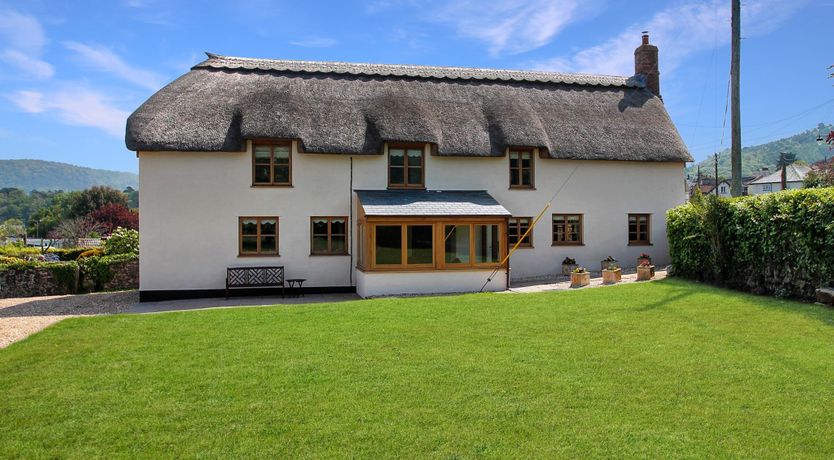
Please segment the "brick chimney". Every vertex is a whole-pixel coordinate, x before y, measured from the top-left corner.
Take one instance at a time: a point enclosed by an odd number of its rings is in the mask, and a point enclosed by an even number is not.
[[[646,88],[659,97],[661,97],[660,90],[658,59],[658,49],[656,46],[649,44],[649,37],[648,32],[643,32],[642,37],[642,44],[634,51],[635,59],[635,74],[644,76],[646,80]]]

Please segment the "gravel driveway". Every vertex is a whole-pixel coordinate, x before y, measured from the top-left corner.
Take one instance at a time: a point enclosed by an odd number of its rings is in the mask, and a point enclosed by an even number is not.
[[[52,324],[68,317],[107,314],[119,313],[127,310],[138,302],[138,291],[131,291],[110,292],[74,295],[0,299],[0,349],[14,342],[18,341]]]

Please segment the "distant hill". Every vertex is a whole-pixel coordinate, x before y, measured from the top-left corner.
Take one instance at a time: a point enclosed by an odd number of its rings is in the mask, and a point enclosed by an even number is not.
[[[32,190],[61,190],[65,191],[82,190],[97,185],[107,185],[122,190],[129,186],[138,189],[138,177],[135,173],[87,168],[64,163],[39,160],[21,159],[19,160],[0,160],[0,188],[18,188],[28,192]]]
[[[818,129],[824,138],[834,127],[830,124],[819,124],[818,126],[795,135],[765,144],[742,148],[742,175],[747,176],[764,167],[769,167],[771,171],[775,171],[780,152],[796,153],[797,159],[810,164],[823,159],[823,155],[831,157],[834,152],[829,152],[827,146],[820,147],[816,141]],[[713,158],[711,157],[687,168],[686,173],[694,176],[697,172],[697,166],[700,165],[702,175],[712,177],[714,173],[714,167]],[[719,153],[719,176],[727,178],[731,175],[730,150],[726,149]]]

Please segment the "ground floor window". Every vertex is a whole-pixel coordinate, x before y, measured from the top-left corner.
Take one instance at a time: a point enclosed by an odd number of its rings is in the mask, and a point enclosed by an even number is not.
[[[513,247],[523,236],[524,238],[518,246],[519,248],[526,247],[532,247],[532,231],[526,236],[523,235],[529,230],[532,221],[532,217],[511,217],[509,219],[507,231],[509,247]]]
[[[275,217],[239,217],[239,255],[244,256],[278,256],[278,251],[279,235],[278,224],[279,220],[277,216]]]
[[[362,267],[369,269],[447,269],[470,268],[494,266],[500,262],[506,252],[506,232],[503,222],[462,222],[435,220],[418,222],[368,222],[360,225],[368,228],[366,250],[372,253],[368,256],[360,255],[360,260],[371,260],[371,265]]]
[[[552,242],[553,245],[579,245],[583,244],[583,216],[580,214],[553,214],[552,219],[552,231],[553,235]]]
[[[340,255],[347,254],[347,217],[311,217],[311,254],[318,255]]]
[[[650,214],[628,214],[628,245],[646,245],[650,244]]]

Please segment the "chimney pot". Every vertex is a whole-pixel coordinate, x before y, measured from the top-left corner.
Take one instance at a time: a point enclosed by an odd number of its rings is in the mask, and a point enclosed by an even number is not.
[[[649,35],[647,31],[643,31],[645,32],[642,32],[642,44],[644,45],[648,45],[649,43]]]

